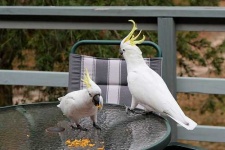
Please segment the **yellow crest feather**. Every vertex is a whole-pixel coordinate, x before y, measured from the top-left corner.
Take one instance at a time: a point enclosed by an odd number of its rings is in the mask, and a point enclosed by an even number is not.
[[[133,45],[140,44],[145,40],[145,36],[143,34],[143,38],[141,40],[135,41],[139,36],[141,33],[141,31],[139,32],[137,36],[134,36],[133,34],[137,29],[135,22],[132,20],[127,20],[133,23],[133,25],[132,29],[128,35],[127,36],[125,40],[123,41],[125,42],[130,41],[130,44]]]
[[[91,79],[89,75],[89,73],[86,67],[85,71],[83,80],[82,78],[81,80],[83,81],[87,88],[90,88],[91,86],[91,82],[90,84]]]

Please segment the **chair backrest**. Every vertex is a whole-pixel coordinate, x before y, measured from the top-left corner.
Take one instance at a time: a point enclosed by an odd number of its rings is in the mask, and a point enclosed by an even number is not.
[[[83,77],[85,68],[87,68],[89,72],[90,76],[95,83],[98,84],[102,91],[102,95],[105,103],[110,103],[117,104],[126,105],[130,106],[131,102],[131,95],[128,88],[127,83],[127,72],[126,63],[124,59],[114,58],[100,58],[89,56],[74,54],[74,49],[72,49],[72,53],[70,54],[69,61],[69,79],[68,92],[69,92],[86,88],[81,80]],[[160,75],[162,74],[162,57],[156,57],[154,58],[145,58],[146,63],[154,70]],[[114,45],[118,44],[119,46],[120,41],[117,41],[117,43],[108,43]],[[161,52],[156,54],[161,55]]]

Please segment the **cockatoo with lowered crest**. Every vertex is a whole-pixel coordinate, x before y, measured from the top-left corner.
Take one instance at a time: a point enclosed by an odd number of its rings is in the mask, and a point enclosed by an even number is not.
[[[98,129],[100,129],[100,127],[96,124],[97,122],[97,114],[98,110],[101,110],[103,106],[103,99],[101,95],[101,90],[99,86],[94,82],[92,81],[90,77],[87,69],[86,68],[83,81],[86,86],[86,89],[84,89],[76,91],[71,92],[62,97],[58,98],[59,102],[60,101],[59,105],[57,105],[61,110],[65,116],[69,118],[71,122],[75,123],[76,127],[72,125],[71,124],[72,128],[76,129],[80,129],[86,131],[87,129],[82,127],[79,123],[79,119],[86,117],[90,117],[93,122],[93,126]]]
[[[132,20],[128,20],[133,23],[133,27],[130,33],[121,41],[120,46],[120,52],[123,56],[126,62],[127,66],[127,74],[128,72],[127,80],[129,89],[132,95],[132,100],[130,108],[126,109],[127,110],[133,111],[135,107],[139,104],[143,106],[146,111],[154,111],[158,113],[167,115],[174,120],[179,124],[188,130],[193,130],[198,124],[192,120],[185,115],[172,95],[169,90],[163,79],[145,63],[144,59],[143,59],[141,50],[135,45],[142,43],[145,39],[145,35],[140,41],[136,41],[141,32],[141,30],[137,36],[133,35],[137,28],[135,22]]]

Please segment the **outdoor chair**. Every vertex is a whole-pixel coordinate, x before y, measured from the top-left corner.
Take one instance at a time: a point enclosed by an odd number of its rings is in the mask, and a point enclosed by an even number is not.
[[[72,49],[70,54],[69,61],[69,79],[68,92],[79,90],[85,88],[83,83],[81,80],[83,77],[85,68],[87,68],[89,72],[90,76],[95,83],[99,85],[102,91],[102,95],[103,97],[104,103],[115,104],[125,105],[130,106],[131,104],[131,95],[128,88],[127,83],[127,72],[126,63],[124,59],[120,58],[102,58],[90,56],[75,54],[77,48],[81,45],[86,45],[90,44],[99,45],[119,45],[121,41],[97,40],[84,40],[75,44]],[[149,41],[145,41],[142,45],[150,46],[154,47],[157,52],[157,57],[153,58],[145,58],[146,63],[161,76],[162,70],[161,71],[162,62],[161,51],[159,47],[154,43]],[[119,54],[119,48],[118,51]]]

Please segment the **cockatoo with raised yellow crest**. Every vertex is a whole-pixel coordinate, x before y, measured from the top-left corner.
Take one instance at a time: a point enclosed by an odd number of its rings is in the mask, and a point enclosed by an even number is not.
[[[186,116],[170,92],[167,86],[162,78],[146,64],[142,56],[142,52],[136,44],[141,44],[145,39],[144,34],[142,39],[138,41],[136,40],[141,32],[141,30],[137,36],[133,35],[137,28],[135,22],[132,20],[128,20],[133,23],[133,27],[130,33],[121,41],[120,46],[120,52],[123,56],[126,62],[127,66],[127,74],[128,72],[127,80],[129,89],[131,93],[132,97],[131,107],[125,110],[133,111],[135,107],[139,104],[144,107],[145,111],[149,112],[153,111],[158,113],[167,115],[174,120],[179,124],[188,130],[193,130],[198,124]]]
[[[79,119],[86,117],[90,117],[93,122],[93,126],[98,129],[100,129],[100,128],[97,124],[97,116],[98,110],[101,110],[103,106],[103,99],[101,95],[101,90],[99,86],[94,82],[92,81],[90,77],[87,69],[86,68],[83,81],[86,86],[86,88],[81,90],[71,92],[62,97],[61,97],[57,99],[61,102],[56,106],[59,107],[65,116],[69,118],[71,122],[75,123],[76,126],[70,125],[75,129],[80,129],[86,131],[87,129],[82,127],[79,123]]]

